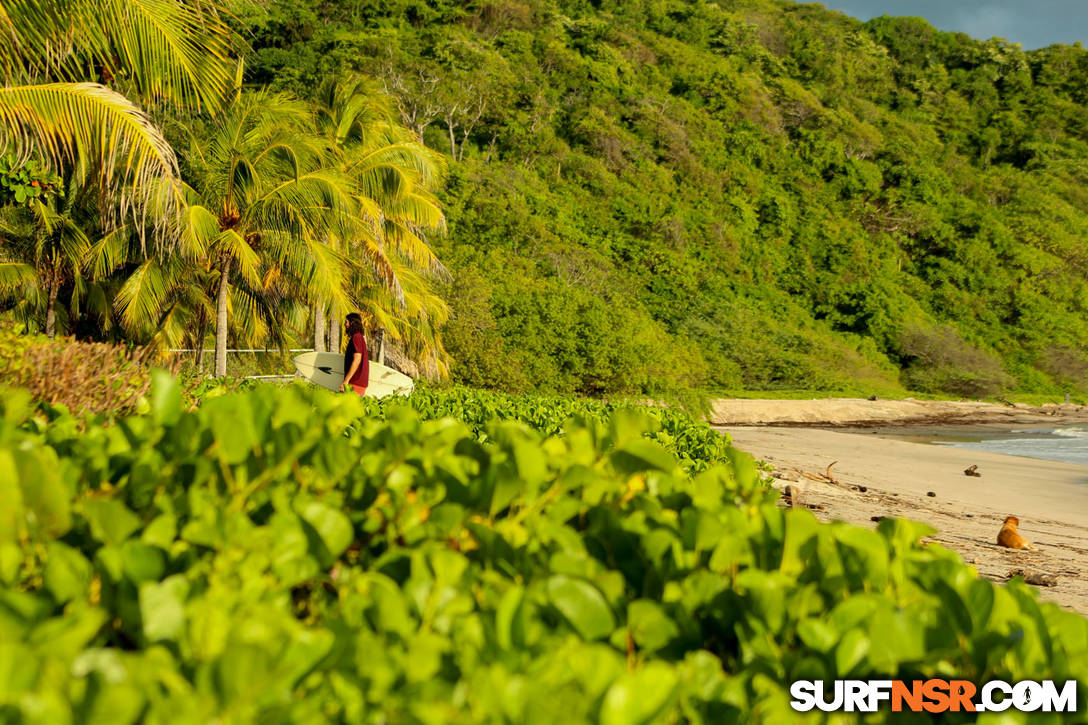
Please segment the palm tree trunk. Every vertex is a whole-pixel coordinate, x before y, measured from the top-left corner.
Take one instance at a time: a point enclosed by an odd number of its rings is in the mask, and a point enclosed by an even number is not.
[[[341,346],[341,331],[342,327],[341,314],[339,303],[334,300],[331,307],[329,331],[328,335],[329,341],[329,351],[339,353]]]
[[[384,328],[378,328],[377,333],[378,342],[377,347],[377,357],[376,362],[380,365],[384,365],[385,359],[385,337],[386,337]]]
[[[231,260],[228,256],[222,263],[221,275],[218,286],[217,299],[215,354],[214,376],[219,378],[227,376],[227,343],[228,321],[228,296],[229,276],[231,264]]]
[[[319,301],[314,303],[313,314],[314,320],[313,343],[315,352],[325,352],[326,336],[326,329],[325,306],[323,302]]]
[[[196,370],[198,376],[202,374],[202,365],[207,323],[205,308],[202,304],[200,308],[194,341],[195,354],[194,359]]]
[[[55,310],[59,289],[59,277],[55,262],[50,277],[48,293],[48,298],[46,315],[45,330],[47,337],[51,340],[55,338],[56,328],[56,314]]]

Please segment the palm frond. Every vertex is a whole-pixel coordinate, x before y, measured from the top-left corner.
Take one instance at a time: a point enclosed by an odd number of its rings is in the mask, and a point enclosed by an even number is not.
[[[298,236],[326,236],[337,231],[349,222],[356,203],[352,195],[350,181],[332,170],[317,170],[284,181],[266,190],[258,197],[251,200],[248,215],[261,227],[285,231]]]
[[[247,283],[255,286],[260,285],[259,268],[261,264],[261,258],[239,233],[231,229],[222,232],[217,236],[212,245],[214,249],[229,256],[234,261],[234,268]]]
[[[130,230],[126,227],[120,227],[105,235],[89,246],[81,262],[84,267],[88,269],[93,280],[100,280],[106,277],[128,261],[129,243]]]
[[[136,333],[143,332],[159,318],[166,304],[171,282],[170,270],[155,258],[151,258],[142,263],[124,282],[115,299],[115,306],[120,315],[121,322],[125,329]]]
[[[29,207],[37,220],[41,233],[38,238],[40,245],[46,245],[55,252],[59,252],[71,267],[78,268],[82,260],[92,245],[84,230],[69,214],[60,212],[49,205],[38,200],[34,200]]]
[[[234,88],[238,54],[242,48],[242,42],[208,2],[177,2],[173,0],[98,0],[102,6],[98,21],[113,53],[112,60],[130,73],[144,97],[170,100],[189,107],[208,110],[219,108]]]
[[[37,282],[37,275],[33,266],[21,262],[5,261],[0,261],[0,295],[9,296],[21,293],[27,289],[35,286]]]
[[[445,170],[444,158],[417,142],[402,141],[390,144],[377,146],[361,146],[350,151],[347,155],[345,171],[353,175],[374,174],[376,179],[380,179],[380,172],[391,170],[404,174],[413,174],[422,186],[431,187],[440,179]]]
[[[231,29],[218,2],[178,2],[174,0],[2,0],[0,8],[0,68],[8,78],[22,76],[77,81],[85,79],[88,67],[96,67],[105,79],[120,76],[132,82],[144,100],[168,100],[196,110],[213,110],[222,104],[234,87],[238,56],[245,45]]]
[[[144,219],[150,205],[149,190],[156,189],[163,180],[172,182],[177,179],[178,170],[174,153],[159,130],[145,113],[121,95],[101,85],[90,83],[55,83],[51,84],[0,87],[0,150],[13,148],[23,155],[33,149],[57,167],[71,166],[84,175],[93,168],[118,201],[118,212],[123,215],[134,211]]]
[[[176,253],[183,258],[190,260],[197,260],[204,257],[209,246],[214,243],[220,232],[217,217],[203,206],[198,204],[186,205],[180,213],[178,242]]]

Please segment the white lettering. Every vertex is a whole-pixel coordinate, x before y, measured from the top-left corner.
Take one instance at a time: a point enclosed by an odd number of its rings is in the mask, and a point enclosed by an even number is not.
[[[1014,686],[1012,699],[1017,710],[1024,712],[1033,712],[1039,709],[1042,705],[1042,688],[1038,683],[1031,681],[1021,681]]]
[[[849,680],[845,682],[844,694],[845,706],[845,712],[867,712],[867,691],[868,689],[865,681],[857,680]]]
[[[830,702],[825,701],[824,682],[816,682],[819,689],[817,705],[822,712],[834,712],[839,710],[842,706],[845,698],[844,693],[843,681],[835,679],[833,687],[834,699]]]
[[[868,700],[868,712],[877,712],[880,708],[880,702],[889,701],[891,696],[892,680],[875,680],[870,682],[870,688]]]
[[[1076,712],[1076,688],[1077,682],[1073,680],[1066,681],[1061,692],[1059,693],[1054,682],[1050,680],[1042,681],[1043,697],[1044,701],[1043,710],[1047,712],[1053,711],[1062,712]]]
[[[1007,682],[996,680],[988,682],[984,685],[981,691],[981,702],[976,708],[977,711],[992,711],[1001,712],[1010,708],[1013,703],[1012,698],[1013,688]],[[992,696],[996,690],[1001,692],[1006,696],[1000,701],[995,701]]]
[[[816,704],[816,684],[811,681],[795,681],[791,686],[790,693],[793,698],[790,704],[795,711],[804,712],[812,711]]]

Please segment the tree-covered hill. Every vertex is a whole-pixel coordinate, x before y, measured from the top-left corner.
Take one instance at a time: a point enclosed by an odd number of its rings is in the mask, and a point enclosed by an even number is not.
[[[1025,53],[1016,45],[937,31],[919,18],[880,18],[864,24],[816,5],[760,0],[382,0],[278,0],[262,14],[240,13],[255,49],[246,78],[307,94],[322,78],[351,69],[374,74],[396,98],[404,122],[450,160],[445,192],[450,234],[434,243],[454,278],[449,293],[453,316],[444,336],[457,378],[476,385],[591,392],[655,390],[677,386],[939,391],[978,395],[1009,389],[1051,391],[1088,385],[1088,224],[1082,210],[1088,205],[1088,51],[1062,45]]]

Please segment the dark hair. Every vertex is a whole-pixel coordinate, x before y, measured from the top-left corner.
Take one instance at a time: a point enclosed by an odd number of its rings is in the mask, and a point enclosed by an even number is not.
[[[359,313],[351,313],[347,315],[346,320],[347,331],[349,336],[358,333],[365,333],[362,318]]]

